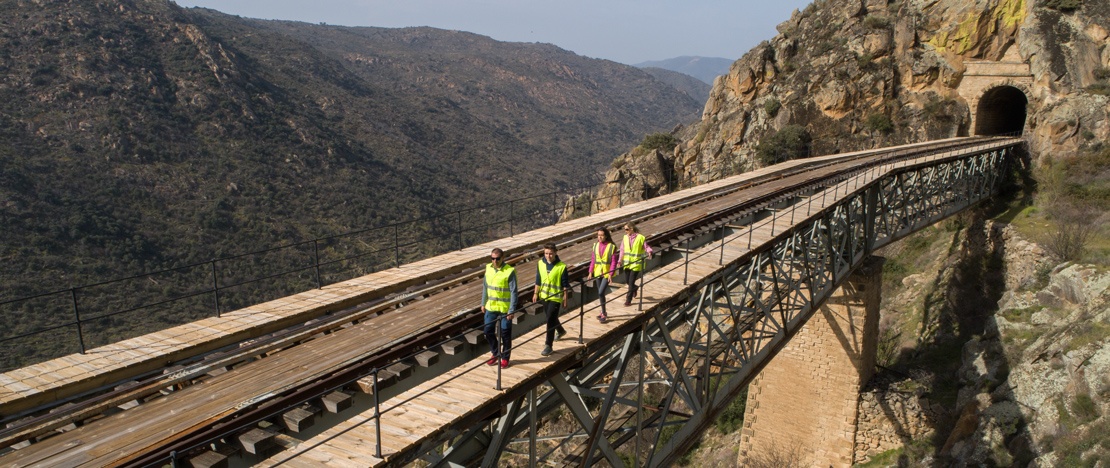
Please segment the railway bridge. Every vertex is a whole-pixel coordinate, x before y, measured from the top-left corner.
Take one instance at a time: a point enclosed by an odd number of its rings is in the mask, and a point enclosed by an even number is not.
[[[667,466],[688,450],[745,386],[755,385],[742,450],[746,454],[764,450],[767,437],[793,437],[824,464],[843,465],[853,462],[841,449],[852,436],[852,395],[873,364],[874,309],[878,292],[873,251],[992,196],[1023,140],[1005,137],[974,137],[797,160],[576,219],[504,237],[450,252],[139,337],[7,372],[0,376],[0,464],[7,466],[400,466],[419,460],[431,466],[560,465]],[[647,265],[640,295],[631,307],[609,303],[609,322],[596,321],[597,299],[584,274],[595,230],[635,221],[659,254]],[[480,268],[493,246],[503,249],[518,271],[522,311],[518,314],[511,367],[485,366],[488,355],[479,331]],[[557,242],[575,285],[572,303],[560,318],[570,333],[543,357],[543,323],[530,299],[540,245]],[[848,375],[832,395],[793,397],[769,364],[790,343],[807,344],[782,354],[796,364]],[[775,405],[807,409],[821,435],[777,432]],[[823,328],[806,336],[807,322]],[[620,297],[623,284],[608,296]]]

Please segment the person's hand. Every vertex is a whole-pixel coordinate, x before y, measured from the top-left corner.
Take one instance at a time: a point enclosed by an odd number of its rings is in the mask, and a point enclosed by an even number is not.
[[[480,306],[480,312],[484,314],[485,312],[485,310],[484,305],[482,306]]]
[[[532,301],[533,303],[538,302],[538,295],[534,293],[532,297]]]

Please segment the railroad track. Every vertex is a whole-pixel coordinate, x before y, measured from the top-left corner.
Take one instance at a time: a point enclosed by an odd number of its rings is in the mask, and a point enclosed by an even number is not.
[[[48,463],[146,466],[174,451],[186,451],[220,435],[236,431],[355,381],[404,357],[437,346],[472,329],[479,320],[476,304],[480,293],[480,271],[476,269],[415,286],[398,295],[361,304],[239,347],[197,358],[167,374],[153,377],[125,389],[109,391],[9,427],[0,432],[0,448],[46,435],[75,422],[103,418],[75,431],[49,438],[0,458],[0,463]],[[916,157],[921,154],[983,143],[985,139],[964,139],[835,157],[817,158],[721,188],[698,197],[671,202],[649,213],[609,220],[606,224],[638,221],[650,242],[664,250],[678,248],[701,231],[752,213],[786,205],[815,190],[834,183],[859,170],[890,161]],[[564,259],[587,258],[594,229],[566,233],[558,242]],[[521,299],[529,297],[535,269],[529,267],[537,256],[534,248],[514,253],[509,260],[518,266]],[[71,450],[77,432],[99,434],[97,446],[82,450]],[[118,414],[110,414],[123,403],[157,396],[172,386],[175,392]],[[585,261],[571,267],[572,283],[585,276]],[[132,432],[111,430],[131,424]],[[240,366],[214,377],[210,375],[233,366]]]

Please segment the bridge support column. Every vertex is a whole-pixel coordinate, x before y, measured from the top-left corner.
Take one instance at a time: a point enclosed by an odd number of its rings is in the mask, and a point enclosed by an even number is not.
[[[883,258],[871,257],[828,299],[750,384],[739,454],[740,466],[852,466],[860,390],[873,374],[876,354]]]

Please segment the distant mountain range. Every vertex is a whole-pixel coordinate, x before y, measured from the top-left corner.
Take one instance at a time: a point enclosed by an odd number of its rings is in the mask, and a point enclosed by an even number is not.
[[[723,58],[710,57],[683,56],[664,60],[643,62],[633,65],[640,68],[660,68],[677,72],[692,76],[711,86],[716,77],[727,74],[731,65],[736,60]]]
[[[641,69],[650,74],[658,80],[671,85],[701,103],[708,101],[712,86],[690,75],[683,73],[656,67],[645,67]]]

